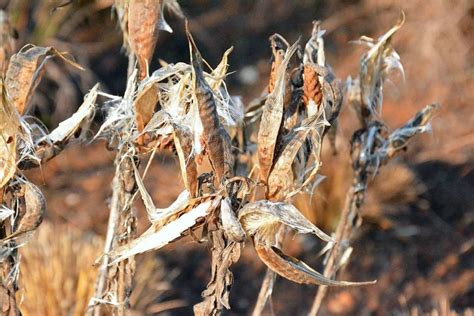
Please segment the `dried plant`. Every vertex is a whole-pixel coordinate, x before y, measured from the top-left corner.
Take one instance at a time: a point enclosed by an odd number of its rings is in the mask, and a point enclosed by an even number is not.
[[[6,72],[1,74],[0,83],[1,104],[0,109],[0,123],[1,127],[0,146],[0,200],[2,207],[8,215],[2,217],[0,225],[0,260],[2,264],[1,289],[2,293],[1,308],[4,313],[13,315],[19,313],[15,298],[17,287],[19,265],[17,248],[28,241],[32,231],[36,230],[42,221],[46,208],[44,196],[39,189],[22,175],[22,170],[38,166],[57,155],[72,138],[85,135],[80,131],[86,131],[94,113],[94,106],[98,86],[94,87],[86,97],[83,104],[73,116],[60,124],[55,130],[48,134],[44,128],[33,121],[28,120],[26,116],[30,99],[41,78],[43,67],[48,57],[56,56],[76,67],[81,68],[71,58],[53,48],[28,45],[10,57],[7,53],[12,53],[10,35],[7,31],[2,34],[2,67],[7,68]],[[4,12],[2,11],[2,29],[8,24]]]
[[[244,110],[241,98],[229,95],[225,81],[231,48],[224,53],[221,62],[213,68],[205,62],[186,22],[190,56],[189,63],[164,64],[150,75],[149,64],[155,48],[159,30],[171,30],[164,20],[162,10],[166,5],[182,16],[177,1],[117,0],[115,4],[129,60],[127,86],[123,96],[114,96],[93,88],[78,111],[49,134],[22,118],[32,93],[41,77],[43,62],[49,56],[56,56],[77,67],[68,56],[53,49],[28,45],[11,58],[5,78],[1,81],[2,103],[1,112],[2,136],[0,144],[3,228],[2,234],[3,284],[1,296],[7,297],[2,306],[5,311],[13,311],[18,271],[16,242],[39,225],[45,208],[43,195],[17,170],[37,166],[56,155],[71,138],[85,129],[93,116],[97,95],[107,98],[102,107],[106,117],[95,137],[105,139],[108,149],[115,151],[115,174],[112,184],[109,221],[103,251],[97,261],[98,268],[94,292],[87,309],[89,315],[100,315],[105,308],[117,315],[124,315],[130,312],[136,263],[134,255],[161,248],[185,236],[190,236],[207,244],[211,254],[211,278],[202,294],[203,301],[194,306],[195,315],[217,315],[230,308],[229,297],[233,282],[232,265],[239,260],[241,248],[246,240],[251,240],[258,256],[268,268],[254,311],[254,316],[262,313],[271,294],[276,274],[296,283],[320,285],[310,314],[317,314],[328,286],[359,286],[371,284],[376,281],[355,282],[335,280],[336,271],[348,261],[351,253],[350,237],[360,224],[360,211],[370,179],[417,134],[426,131],[437,105],[428,105],[405,125],[392,131],[381,120],[383,85],[389,71],[394,68],[403,71],[399,57],[391,45],[391,39],[404,23],[404,14],[396,25],[377,40],[364,37],[359,40],[371,48],[361,59],[359,77],[347,82],[346,101],[357,111],[362,128],[354,132],[351,143],[353,181],[334,236],[330,236],[311,223],[294,205],[296,196],[312,193],[321,180],[319,172],[323,142],[326,134],[334,148],[338,119],[343,103],[342,85],[326,62],[323,35],[319,22],[314,22],[311,36],[303,47],[298,42],[291,44],[279,33],[269,37],[273,59],[266,93]],[[171,151],[177,155],[185,189],[169,207],[157,208],[144,184],[143,179],[157,151]],[[321,251],[326,254],[323,274],[281,250],[282,241],[289,231],[304,234],[313,234],[323,242]],[[139,194],[144,203],[151,226],[141,236],[135,236],[136,218],[132,203]],[[139,172],[140,159],[149,156],[144,173]],[[9,52],[9,41],[2,38],[3,52]]]

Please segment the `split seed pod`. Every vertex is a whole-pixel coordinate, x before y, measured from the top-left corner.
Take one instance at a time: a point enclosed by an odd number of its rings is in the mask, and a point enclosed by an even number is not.
[[[174,125],[173,136],[176,150],[178,155],[182,177],[185,184],[186,189],[191,193],[191,197],[195,197],[197,193],[197,168],[193,151],[192,145],[193,137],[189,129],[184,126]]]
[[[8,98],[8,95],[2,78],[0,78],[0,92],[1,96],[0,113],[0,191],[6,183],[13,177],[16,171],[17,145],[17,136],[20,132],[20,128],[19,117],[13,105]]]
[[[218,182],[221,182],[224,177],[228,177],[232,174],[233,162],[233,157],[231,151],[231,140],[229,135],[220,122],[217,110],[217,106],[215,101],[213,92],[209,85],[205,79],[202,67],[202,58],[188,29],[187,34],[191,49],[193,70],[194,74],[194,91],[198,105],[199,116],[202,123],[203,131],[203,138],[211,165],[214,171]]]
[[[255,243],[255,247],[256,251],[262,261],[272,270],[281,276],[296,283],[303,284],[323,285],[330,286],[358,286],[374,284],[377,281],[359,282],[352,282],[331,280],[313,269],[303,262],[295,258],[285,254],[279,249],[273,246],[269,246],[264,244]]]
[[[260,173],[260,181],[266,183],[269,174],[273,164],[276,144],[280,129],[283,117],[286,79],[286,70],[290,59],[299,46],[295,42],[288,50],[283,61],[278,68],[275,87],[272,93],[268,95],[267,99],[264,106],[258,133],[258,143],[257,148]]]
[[[221,201],[220,216],[222,224],[222,227],[226,236],[231,240],[237,242],[241,242],[245,240],[246,235],[234,211],[231,206],[231,202],[229,198],[226,198]]]
[[[29,44],[22,48],[19,52],[11,57],[6,75],[5,84],[7,86],[9,94],[15,107],[21,116],[25,113],[28,102],[31,97],[34,90],[39,83],[43,73],[43,67],[48,57],[56,56],[71,65],[79,69],[83,70],[83,68],[72,60],[64,53],[58,51],[51,47],[40,47]]]
[[[45,199],[41,191],[33,184],[28,182],[21,185],[24,190],[25,206],[25,213],[21,218],[19,222],[17,230],[10,235],[3,239],[2,242],[7,241],[25,234],[34,230],[40,225],[43,219],[46,209],[46,204]]]

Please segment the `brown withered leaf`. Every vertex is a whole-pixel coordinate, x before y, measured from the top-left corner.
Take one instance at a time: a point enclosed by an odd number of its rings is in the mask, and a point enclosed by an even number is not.
[[[234,263],[238,261],[241,251],[241,244],[236,242],[227,240],[222,229],[217,229],[209,233],[209,238],[212,256],[212,262],[211,279],[207,286],[206,290],[202,294],[204,301],[193,306],[194,314],[199,316],[216,315],[222,315],[223,308],[230,309],[229,299],[230,291],[233,281],[233,275],[229,267]]]
[[[14,107],[10,101],[2,78],[0,78],[1,99],[0,112],[0,189],[2,189],[7,182],[13,177],[16,171],[16,163],[17,155],[16,151],[17,147],[17,137],[20,132],[19,116]]]
[[[287,66],[291,57],[295,52],[298,47],[298,43],[294,43],[288,50],[283,61],[280,65],[277,72],[277,78],[274,90],[272,92],[267,98],[264,106],[258,133],[258,143],[257,147],[260,175],[260,181],[266,183],[266,182],[274,161],[274,154],[278,135],[283,117],[286,80],[286,72]]]
[[[29,100],[40,81],[43,73],[43,67],[48,57],[54,56],[58,57],[67,63],[79,69],[83,70],[83,68],[72,60],[66,53],[62,53],[51,47],[40,47],[30,44],[28,44],[22,48],[19,52],[11,57],[6,76],[5,83],[12,101],[18,112],[21,116],[25,113]]]
[[[46,202],[44,196],[37,186],[31,183],[27,182],[21,185],[22,189],[24,192],[25,206],[25,210],[24,214],[20,218],[17,230],[12,233],[12,234],[1,240],[1,242],[7,241],[25,234],[34,230],[40,225],[43,219],[46,209]]]
[[[257,253],[260,259],[272,270],[281,276],[291,281],[301,284],[326,285],[329,286],[358,286],[374,284],[377,281],[361,282],[353,282],[332,280],[319,273],[300,260],[285,254],[278,248],[256,242],[255,247]]]
[[[186,188],[190,192],[191,197],[195,197],[197,193],[197,168],[193,151],[192,145],[193,140],[193,136],[188,128],[184,126],[174,125],[173,136],[176,150],[178,155],[182,177]]]

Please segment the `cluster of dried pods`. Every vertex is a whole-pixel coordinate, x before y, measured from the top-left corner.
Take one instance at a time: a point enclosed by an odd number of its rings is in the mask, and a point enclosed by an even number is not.
[[[127,88],[123,96],[114,96],[92,89],[77,112],[49,134],[23,117],[29,99],[41,76],[42,60],[49,56],[57,56],[77,67],[66,55],[51,48],[28,46],[12,57],[8,66],[2,65],[7,71],[1,82],[2,101],[1,114],[0,162],[2,234],[1,257],[10,275],[15,266],[17,239],[38,226],[45,208],[44,199],[40,191],[21,174],[21,169],[34,167],[55,156],[71,138],[79,136],[93,117],[97,95],[107,98],[102,107],[106,117],[96,137],[106,139],[108,149],[116,150],[115,171],[109,221],[103,256],[98,260],[99,270],[94,297],[90,301],[90,314],[100,315],[102,304],[110,304],[119,315],[127,310],[134,268],[134,255],[158,249],[185,236],[207,242],[212,254],[211,280],[202,294],[204,300],[193,307],[196,315],[216,315],[229,308],[229,294],[233,279],[230,267],[239,259],[241,248],[247,239],[251,239],[259,257],[269,268],[255,310],[259,315],[271,293],[275,273],[296,283],[321,285],[313,309],[316,313],[326,286],[345,286],[369,284],[374,282],[350,282],[334,280],[334,274],[348,257],[348,240],[363,201],[368,181],[388,159],[405,146],[411,137],[427,129],[435,106],[428,106],[404,126],[391,132],[380,120],[383,81],[391,68],[403,69],[389,41],[403,23],[403,19],[378,40],[361,38],[371,49],[362,57],[359,78],[348,81],[347,102],[356,109],[363,127],[354,133],[352,148],[354,181],[335,236],[329,236],[306,219],[292,203],[298,194],[311,193],[320,180],[318,173],[323,140],[326,134],[334,147],[338,117],[343,103],[342,85],[325,60],[323,34],[319,22],[315,22],[311,36],[303,48],[298,42],[291,45],[279,34],[271,35],[270,42],[273,56],[268,86],[263,95],[245,108],[239,98],[229,94],[224,80],[227,74],[230,49],[225,52],[220,63],[214,69],[205,63],[187,26],[191,63],[164,64],[150,75],[148,67],[160,30],[171,31],[162,14],[165,5],[182,17],[177,1],[116,0],[115,6],[123,32],[130,63]],[[142,180],[155,153],[160,150],[171,151],[177,155],[185,189],[168,208],[156,208]],[[327,259],[323,275],[301,261],[285,254],[280,248],[280,240],[288,230],[316,236],[326,243]],[[138,194],[143,199],[151,226],[145,233],[136,238],[133,202]],[[16,284],[9,286],[4,272],[2,289],[13,301]],[[139,171],[140,157],[151,155],[143,175]],[[9,52],[9,47],[2,43],[3,52]]]

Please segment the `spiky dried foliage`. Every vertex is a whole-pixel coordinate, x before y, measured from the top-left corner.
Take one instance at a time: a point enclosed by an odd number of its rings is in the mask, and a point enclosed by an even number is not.
[[[110,96],[106,119],[99,133],[120,147],[127,143],[128,152],[119,152],[123,160],[130,160],[132,155],[171,149],[177,153],[186,190],[169,207],[162,209],[156,208],[143,182],[136,165],[132,164],[134,179],[147,210],[151,226],[145,233],[127,243],[107,243],[101,264],[103,269],[120,264],[137,254],[160,248],[201,228],[203,240],[207,240],[212,256],[211,280],[202,294],[204,300],[193,308],[197,315],[221,314],[224,309],[229,309],[229,292],[233,281],[230,266],[239,259],[241,243],[247,238],[252,239],[259,257],[275,273],[298,283],[345,286],[373,283],[337,281],[323,276],[302,262],[283,253],[277,241],[281,230],[287,228],[298,233],[313,233],[332,247],[334,240],[309,222],[292,203],[295,196],[302,192],[311,192],[319,181],[317,175],[323,138],[329,126],[328,120],[335,123],[341,107],[342,101],[339,84],[325,63],[321,32],[317,23],[302,58],[294,58],[295,52],[300,49],[298,44],[288,45],[280,34],[271,37],[274,60],[269,86],[270,93],[244,116],[240,100],[228,94],[224,81],[227,69],[228,50],[217,67],[206,73],[205,64],[188,29],[191,62],[165,65],[140,82],[135,90],[127,90],[125,98]],[[237,153],[231,149],[231,140],[243,151]],[[257,179],[253,180],[250,175],[253,168],[258,168]],[[250,123],[245,129],[241,121],[246,116]],[[209,162],[210,169],[205,170],[204,160]],[[129,79],[129,87],[135,87],[134,81]],[[120,306],[124,301],[115,301]]]
[[[44,128],[25,119],[28,108],[28,102],[31,98],[44,70],[43,66],[48,58],[55,56],[78,68],[81,67],[65,54],[50,47],[40,47],[32,45],[27,45],[11,57],[7,64],[8,54],[13,53],[8,31],[8,22],[2,10],[2,40],[1,44],[2,58],[2,67],[8,69],[0,74],[0,92],[1,96],[0,113],[0,197],[1,207],[8,215],[2,217],[0,225],[0,260],[2,264],[1,285],[1,292],[2,298],[0,304],[4,314],[14,315],[19,313],[15,300],[15,294],[17,287],[19,265],[17,248],[28,241],[32,231],[36,230],[41,223],[46,209],[44,197],[38,187],[28,181],[22,174],[22,169],[35,167],[57,155],[72,138],[81,136],[80,130],[86,130],[94,114],[95,100],[97,93],[97,86],[93,88],[76,114],[62,123],[52,132],[48,134]]]
[[[45,207],[41,192],[18,173],[18,168],[34,167],[53,157],[91,121],[96,97],[100,94],[109,99],[104,103],[105,119],[97,135],[107,141],[108,148],[116,151],[115,170],[108,228],[93,296],[89,303],[89,314],[100,315],[102,305],[108,304],[114,314],[125,315],[130,305],[136,254],[160,248],[187,235],[195,236],[198,228],[211,253],[211,279],[202,295],[204,300],[193,307],[196,315],[217,315],[230,308],[229,299],[233,278],[230,268],[239,258],[244,239],[251,239],[259,257],[269,268],[254,313],[259,315],[270,297],[276,274],[298,283],[321,285],[312,313],[316,313],[327,286],[365,285],[373,282],[350,282],[333,280],[336,270],[349,259],[351,250],[347,242],[355,227],[370,178],[415,135],[426,130],[436,105],[429,105],[406,124],[392,132],[379,120],[382,102],[382,88],[389,69],[401,67],[398,56],[390,45],[391,39],[403,23],[404,18],[377,41],[364,37],[360,40],[371,48],[362,58],[360,74],[349,86],[348,100],[358,112],[363,127],[354,133],[351,158],[354,177],[335,237],[330,237],[307,220],[293,204],[296,195],[311,193],[320,181],[318,174],[322,144],[326,134],[334,144],[337,121],[343,102],[340,84],[325,59],[323,33],[318,22],[314,22],[313,31],[303,50],[297,42],[291,45],[278,33],[270,38],[273,60],[267,94],[248,107],[245,114],[240,99],[229,95],[225,82],[229,49],[214,69],[205,63],[188,28],[186,29],[190,50],[190,62],[164,65],[150,75],[148,69],[159,31],[164,25],[162,7],[168,5],[180,12],[176,1],[115,1],[126,45],[130,48],[127,88],[123,96],[114,96],[99,92],[97,86],[92,89],[77,112],[49,134],[21,119],[33,91],[41,77],[43,62],[50,56],[56,56],[75,65],[67,56],[51,48],[28,46],[12,57],[4,80],[2,76],[1,138],[2,232],[3,244],[2,309],[7,313],[16,313],[15,294],[18,271],[16,242],[40,224]],[[176,152],[186,190],[168,208],[156,208],[145,186],[138,167],[140,155],[151,153],[150,162],[157,149]],[[315,235],[328,244],[324,248],[328,253],[324,275],[281,251],[281,240],[287,230]],[[138,192],[145,204],[151,226],[145,233],[135,238],[135,217],[132,205]],[[1,39],[7,55],[10,41]]]
[[[354,233],[361,224],[361,208],[364,203],[369,181],[377,175],[380,167],[388,162],[396,153],[405,148],[412,137],[429,129],[431,120],[438,105],[434,104],[427,105],[403,126],[390,132],[387,126],[379,120],[382,108],[382,90],[387,71],[392,68],[402,69],[398,56],[390,43],[391,38],[402,26],[405,18],[403,12],[401,18],[397,24],[375,42],[363,36],[363,40],[369,43],[370,50],[361,59],[359,77],[353,82],[349,77],[349,101],[356,111],[363,127],[354,132],[351,143],[351,153],[353,176],[352,184],[346,196],[346,200],[336,231],[336,245],[328,251],[325,262],[324,275],[329,278],[334,277],[337,271],[348,262],[353,249],[349,242]],[[327,291],[327,286],[321,286],[318,291],[309,315],[317,315]]]

